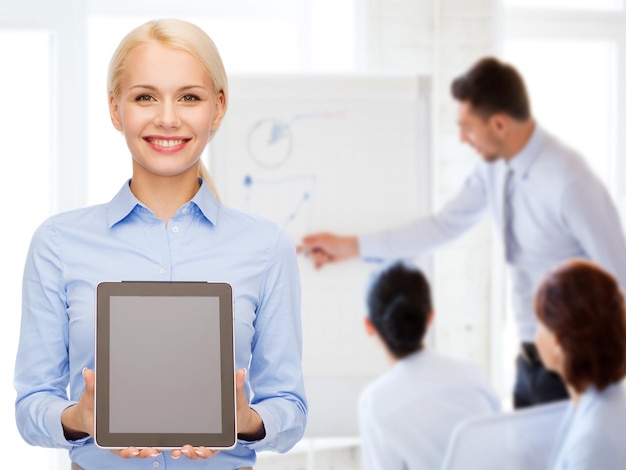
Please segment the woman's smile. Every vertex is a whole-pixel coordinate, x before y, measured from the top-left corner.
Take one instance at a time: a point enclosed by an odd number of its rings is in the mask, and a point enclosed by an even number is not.
[[[190,138],[168,137],[159,137],[147,136],[142,139],[149,144],[151,148],[159,152],[170,153],[174,153],[182,150],[191,139]]]

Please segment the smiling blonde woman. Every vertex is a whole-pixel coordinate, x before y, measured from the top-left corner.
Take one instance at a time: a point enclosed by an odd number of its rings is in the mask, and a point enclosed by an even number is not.
[[[222,122],[229,102],[226,75],[216,45],[201,29],[185,21],[168,19],[149,22],[130,32],[120,43],[109,68],[109,101],[112,124],[125,138],[132,161],[132,174],[111,202],[52,216],[39,227],[33,236],[24,271],[22,322],[15,372],[17,426],[24,439],[32,445],[68,449],[74,467],[92,470],[156,468],[231,469],[248,468],[255,463],[257,450],[287,451],[303,436],[307,412],[301,365],[300,282],[295,248],[281,227],[265,219],[233,210],[220,203],[200,157]],[[131,447],[115,451],[99,449],[94,443],[94,292],[98,282],[117,279],[152,281],[217,281],[230,283],[235,294],[236,379],[238,442],[234,449],[217,452],[207,448],[188,445],[172,450]],[[155,388],[177,380],[177,370],[164,370],[154,381]]]

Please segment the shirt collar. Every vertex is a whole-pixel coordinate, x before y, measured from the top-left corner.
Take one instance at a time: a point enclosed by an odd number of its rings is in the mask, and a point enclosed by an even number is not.
[[[534,129],[529,140],[519,153],[514,156],[508,163],[508,165],[519,177],[524,178],[526,177],[532,165],[535,161],[543,144],[544,138],[544,134],[539,125],[535,123]]]
[[[581,396],[577,407],[578,411],[578,414],[585,414],[599,398],[602,394],[614,385],[610,385],[601,392],[596,389],[594,385],[589,385],[586,389]]]
[[[217,225],[218,213],[220,204],[215,195],[211,190],[206,182],[200,180],[201,186],[190,202],[191,204],[195,204],[207,220],[214,225]]]
[[[409,367],[405,364],[409,364],[419,360],[423,360],[423,358],[428,357],[430,354],[426,347],[423,346],[422,348],[402,358],[397,360],[395,366],[400,367]]]
[[[130,189],[130,180],[129,178],[108,205],[107,223],[110,228],[125,218],[138,206],[144,207],[142,203],[137,199]],[[195,205],[206,219],[214,225],[217,223],[219,203],[213,193],[204,181],[200,180],[200,187],[189,203],[184,206]]]

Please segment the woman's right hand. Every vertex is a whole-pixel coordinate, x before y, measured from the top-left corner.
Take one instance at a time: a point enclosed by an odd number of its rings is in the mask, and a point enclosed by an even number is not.
[[[65,435],[68,440],[78,440],[94,435],[95,427],[94,415],[95,393],[95,374],[92,370],[85,368],[82,375],[85,381],[85,391],[77,403],[67,408],[62,412],[61,419]],[[161,450],[154,448],[143,448],[130,447],[111,451],[123,458],[153,458],[160,454]],[[203,447],[195,448],[191,446],[184,446],[182,449],[173,451],[173,457],[177,458],[183,455],[191,459],[204,459],[209,458],[220,452]]]
[[[85,391],[77,403],[65,409],[62,413],[61,420],[65,436],[70,441],[82,439],[94,434],[94,405],[95,383],[95,374],[92,370],[85,368],[82,374],[85,381]]]

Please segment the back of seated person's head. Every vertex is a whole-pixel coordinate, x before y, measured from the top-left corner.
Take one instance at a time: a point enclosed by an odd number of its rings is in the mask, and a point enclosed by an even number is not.
[[[367,297],[368,317],[380,337],[395,358],[400,359],[421,349],[423,340],[432,311],[430,288],[427,279],[419,269],[400,262],[386,268],[377,275],[370,286]]]
[[[616,279],[597,265],[586,260],[575,260],[563,264],[547,275],[538,290],[535,299],[535,308],[539,321],[556,336],[563,353],[563,380],[581,394],[589,385],[593,385],[597,390],[602,390],[612,383],[619,382],[626,374],[626,310],[623,297]]]

